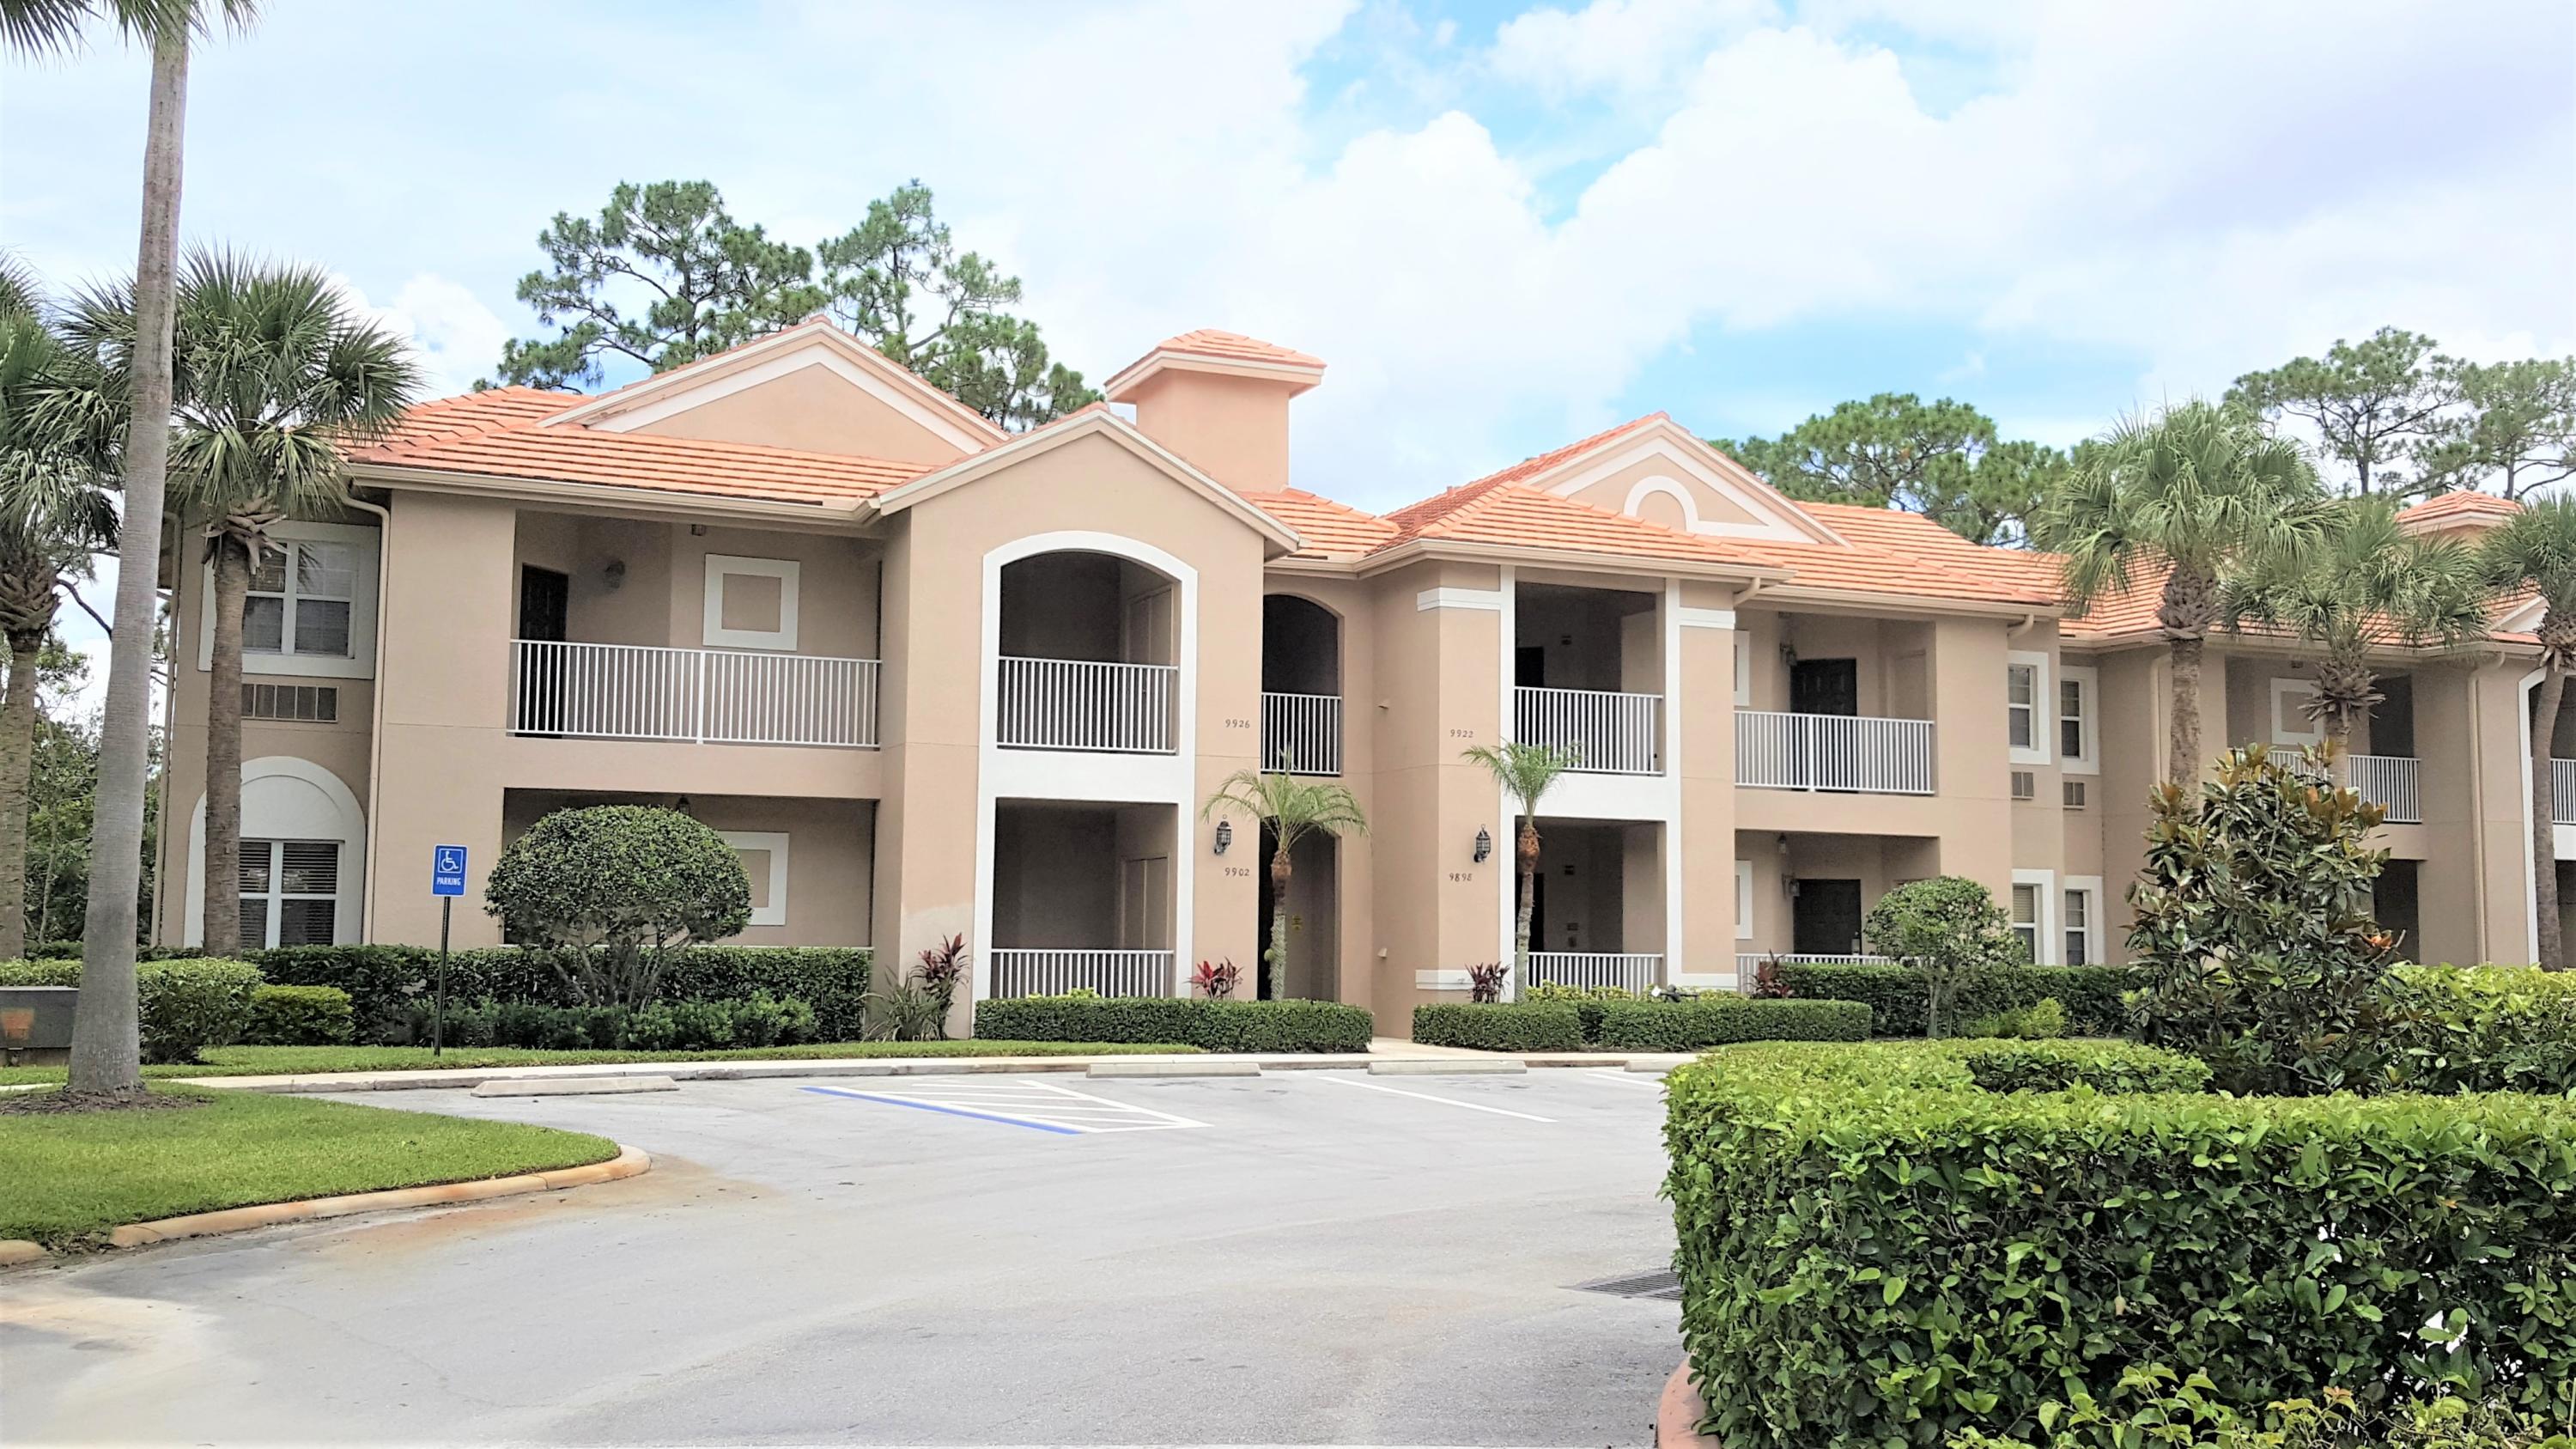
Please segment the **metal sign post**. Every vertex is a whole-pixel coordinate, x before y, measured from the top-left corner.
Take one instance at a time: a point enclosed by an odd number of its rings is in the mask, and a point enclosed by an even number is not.
[[[441,926],[433,1021],[433,1057],[443,1055],[443,1019],[446,994],[453,900],[464,893],[468,854],[464,846],[440,845],[434,847],[432,892],[441,902]]]

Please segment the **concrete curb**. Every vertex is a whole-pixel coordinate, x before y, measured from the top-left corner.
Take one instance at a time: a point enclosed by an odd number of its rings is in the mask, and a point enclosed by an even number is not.
[[[605,1162],[513,1176],[240,1207],[124,1225],[109,1232],[106,1242],[110,1248],[128,1248],[181,1239],[246,1231],[287,1222],[328,1219],[368,1212],[428,1207],[574,1188],[637,1176],[651,1169],[650,1155],[620,1143],[617,1156]],[[24,1240],[0,1240],[0,1265],[30,1263],[52,1256],[41,1245]]]
[[[1205,1061],[1182,1059],[1104,1060],[1092,1062],[1086,1073],[1087,1078],[1256,1078],[1262,1075],[1262,1067],[1256,1060],[1217,1058]]]
[[[1475,1075],[1520,1074],[1529,1070],[1528,1064],[1517,1058],[1482,1060],[1437,1058],[1433,1059],[1388,1059],[1372,1061],[1367,1068],[1369,1075]]]
[[[484,1098],[607,1095],[676,1091],[679,1085],[668,1076],[636,1076],[632,1077],[582,1078],[553,1080],[495,1081],[482,1083],[470,1089],[471,1095]]]

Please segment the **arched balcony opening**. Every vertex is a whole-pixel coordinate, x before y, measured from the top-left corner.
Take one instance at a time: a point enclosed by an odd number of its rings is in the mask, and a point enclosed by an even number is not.
[[[1169,754],[1177,751],[1181,592],[1173,578],[1133,560],[1089,551],[1053,551],[1011,561],[1001,568],[996,743],[1006,748]]]
[[[1266,772],[1321,776],[1337,776],[1342,772],[1343,708],[1341,674],[1341,620],[1331,611],[1299,595],[1271,594],[1263,599],[1261,768]]]

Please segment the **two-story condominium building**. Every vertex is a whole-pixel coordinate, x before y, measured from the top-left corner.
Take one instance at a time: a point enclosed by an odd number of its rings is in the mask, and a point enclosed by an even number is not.
[[[2150,783],[2162,773],[2165,653],[2149,588],[2070,621],[2046,556],[1974,546],[1909,513],[1793,502],[1662,414],[1641,418],[1380,517],[1291,486],[1291,401],[1323,380],[1317,358],[1222,331],[1172,337],[1108,380],[1107,405],[1013,436],[819,319],[597,397],[502,388],[424,405],[355,461],[359,505],[342,520],[285,524],[248,604],[242,879],[245,943],[434,941],[431,847],[468,846],[473,890],[504,845],[553,808],[601,801],[675,805],[717,829],[743,854],[756,902],[746,944],[872,944],[895,963],[956,932],[972,945],[976,997],[1060,990],[1171,994],[1199,959],[1257,962],[1270,885],[1258,827],[1202,819],[1201,802],[1245,767],[1339,778],[1361,799],[1374,829],[1301,845],[1292,885],[1291,991],[1368,1005],[1393,1026],[1418,1002],[1463,994],[1468,965],[1509,955],[1514,895],[1511,806],[1462,749],[1512,739],[1568,745],[1580,765],[1547,799],[1533,978],[1729,986],[1766,954],[1852,955],[1866,908],[1895,883],[1945,872],[1979,879],[2010,903],[2043,962],[2116,959]],[[2356,779],[2391,808],[2382,910],[2427,959],[2528,959],[2531,903],[2522,808],[2529,620],[2507,617],[2484,652],[2393,661]],[[205,568],[174,545],[176,669],[156,926],[162,941],[198,940],[206,694]],[[2210,741],[2305,740],[2306,665],[2287,643],[2220,640],[2202,686]],[[2415,510],[2422,527],[2478,528],[2509,505],[2464,496]],[[459,944],[497,942],[496,922],[465,910]]]

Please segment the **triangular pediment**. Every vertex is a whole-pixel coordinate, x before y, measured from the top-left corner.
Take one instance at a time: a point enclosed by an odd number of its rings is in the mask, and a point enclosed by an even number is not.
[[[1790,543],[1838,545],[1844,542],[1834,531],[1756,475],[1669,419],[1656,418],[1557,462],[1525,483],[1547,492],[1695,534]]]

